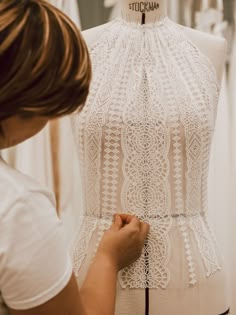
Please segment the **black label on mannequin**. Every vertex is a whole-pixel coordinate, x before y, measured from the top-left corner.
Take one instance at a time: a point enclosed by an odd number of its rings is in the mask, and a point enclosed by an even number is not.
[[[152,11],[158,10],[160,6],[159,3],[155,2],[136,2],[129,4],[129,9],[133,11],[144,13]]]

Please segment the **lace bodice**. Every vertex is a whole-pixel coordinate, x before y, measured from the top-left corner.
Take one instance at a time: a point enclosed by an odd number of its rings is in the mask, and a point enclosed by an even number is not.
[[[177,224],[182,236],[186,254],[190,285],[195,285],[197,278],[189,233],[193,233],[208,276],[220,268],[213,236],[207,221],[207,184],[209,155],[216,114],[219,90],[216,75],[211,63],[185,35],[182,27],[165,18],[160,22],[150,25],[139,25],[125,22],[121,19],[108,23],[103,34],[90,49],[93,71],[93,79],[89,96],[83,111],[72,118],[73,127],[77,145],[82,173],[85,222],[74,252],[75,272],[84,258],[81,250],[85,251],[96,225],[99,224],[100,233],[109,226],[114,213],[121,212],[131,213],[150,223],[151,229],[148,241],[142,256],[135,264],[119,273],[122,287],[141,288],[148,287],[155,288],[159,287],[164,288],[168,285],[171,275],[168,265],[171,255],[172,244],[168,236],[174,224]]]

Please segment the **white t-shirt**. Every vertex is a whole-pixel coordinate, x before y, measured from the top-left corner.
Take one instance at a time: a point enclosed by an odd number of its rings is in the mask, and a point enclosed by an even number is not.
[[[41,305],[57,295],[68,283],[72,274],[72,266],[69,254],[67,250],[64,233],[61,221],[57,218],[54,199],[50,193],[43,189],[38,184],[28,177],[9,167],[0,156],[0,315],[8,314],[6,305],[14,309],[23,310],[32,308]]]

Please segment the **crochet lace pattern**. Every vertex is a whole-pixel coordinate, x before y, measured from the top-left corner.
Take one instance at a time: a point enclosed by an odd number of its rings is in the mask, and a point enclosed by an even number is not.
[[[183,239],[190,286],[198,282],[189,234],[192,233],[208,277],[221,268],[218,256],[216,243],[207,218],[207,184],[209,156],[217,109],[219,90],[215,71],[210,61],[184,34],[183,28],[164,17],[159,23],[140,25],[119,19],[107,24],[101,37],[89,48],[93,67],[93,77],[89,97],[82,112],[72,117],[72,124],[82,171],[83,191],[85,203],[85,216],[82,229],[77,234],[73,248],[74,269],[77,274],[84,258],[95,228],[99,229],[98,244],[104,232],[111,225],[113,214],[121,211],[134,214],[152,225],[146,246],[140,259],[131,266],[122,270],[118,276],[122,288],[166,288],[170,280],[169,262],[173,245],[169,236],[171,229],[176,222]],[[145,257],[148,257],[148,269],[145,263]]]

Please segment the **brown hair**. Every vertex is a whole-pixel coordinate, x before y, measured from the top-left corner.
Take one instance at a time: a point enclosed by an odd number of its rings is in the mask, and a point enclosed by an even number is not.
[[[34,115],[47,116],[50,118],[58,117],[73,112],[84,104],[88,94],[91,77],[91,65],[86,45],[79,31],[70,19],[59,10],[44,0],[0,0],[0,120],[17,114],[22,115]]]

